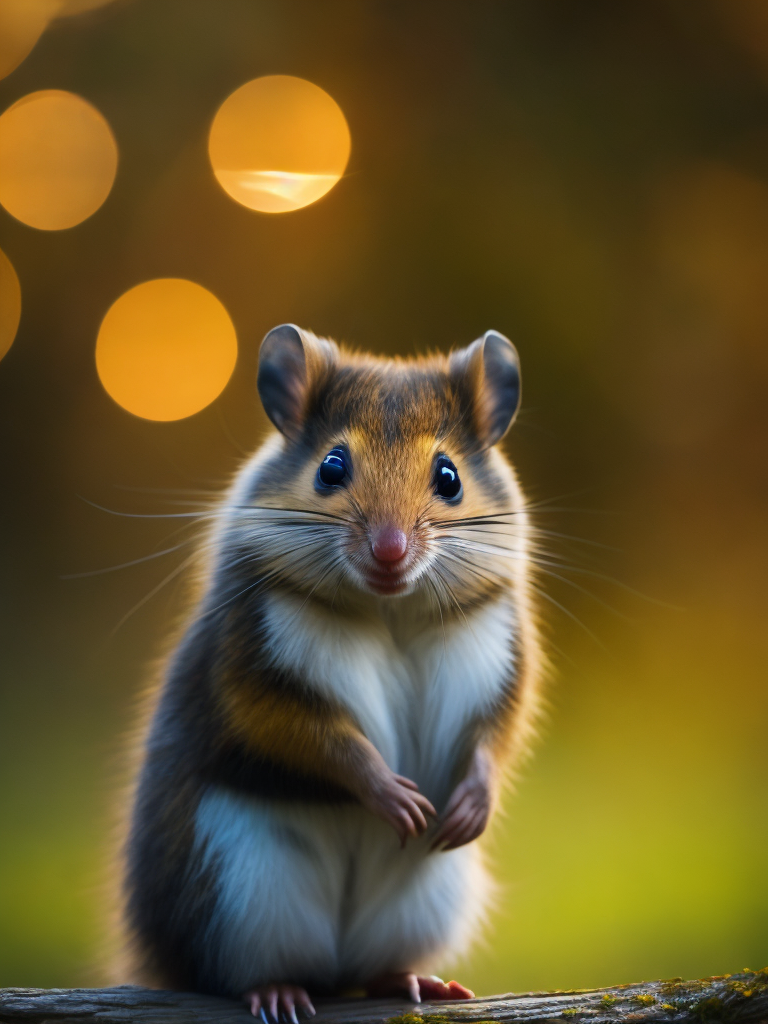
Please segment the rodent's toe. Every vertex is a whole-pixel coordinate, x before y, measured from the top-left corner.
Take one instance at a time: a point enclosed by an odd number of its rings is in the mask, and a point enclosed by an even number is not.
[[[281,984],[269,984],[256,987],[244,993],[243,999],[249,1006],[251,1014],[255,1017],[260,1017],[264,1024],[280,1024],[281,1019],[289,1021],[293,1024],[299,1024],[296,1010],[297,1006],[304,1010],[309,1016],[314,1016],[316,1011],[306,990],[300,986]]]

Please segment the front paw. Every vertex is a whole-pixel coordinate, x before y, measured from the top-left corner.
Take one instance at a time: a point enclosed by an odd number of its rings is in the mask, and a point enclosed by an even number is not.
[[[472,772],[454,790],[447,805],[439,827],[431,845],[431,850],[452,850],[473,841],[483,833],[489,821],[492,803],[492,796],[487,774]]]
[[[419,791],[415,782],[386,770],[377,774],[361,796],[362,803],[370,811],[391,825],[397,833],[403,848],[408,837],[416,838],[425,832],[427,828],[426,814],[436,819],[436,812],[430,801]]]

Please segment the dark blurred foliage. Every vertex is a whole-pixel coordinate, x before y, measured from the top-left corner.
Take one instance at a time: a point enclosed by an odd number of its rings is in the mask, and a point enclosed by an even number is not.
[[[186,556],[184,550],[122,571],[73,580],[62,576],[130,561],[189,537],[174,520],[119,518],[80,499],[124,513],[171,513],[176,489],[219,489],[265,430],[254,387],[258,340],[273,325],[288,320],[377,352],[402,352],[467,343],[491,326],[514,338],[524,363],[524,411],[508,445],[546,528],[608,546],[597,548],[552,538],[567,581],[550,577],[545,611],[558,670],[542,741],[493,846],[504,885],[487,946],[459,975],[479,991],[579,986],[760,967],[768,960],[766,612],[768,468],[768,4],[744,0],[503,0],[384,2],[369,0],[127,0],[53,24],[25,62],[0,84],[0,109],[37,88],[64,88],[85,96],[108,118],[121,149],[117,181],[104,207],[82,225],[63,232],[33,231],[0,211],[0,243],[20,274],[24,302],[19,336],[0,366],[3,486],[0,740],[0,985],[65,985],[93,981],[103,899],[98,884],[120,782],[118,751],[149,665],[184,605],[184,573],[160,586]],[[240,356],[231,384],[213,405],[185,421],[158,424],[134,418],[106,396],[94,370],[94,340],[105,310],[127,287],[156,276],[187,276],[223,300],[239,332]],[[244,81],[275,72],[305,77],[330,92],[346,114],[354,142],[348,173],[323,201],[295,213],[262,216],[238,206],[216,185],[206,156],[207,129],[220,102]]]

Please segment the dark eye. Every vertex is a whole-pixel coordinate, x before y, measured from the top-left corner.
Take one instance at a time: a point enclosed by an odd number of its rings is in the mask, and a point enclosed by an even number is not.
[[[333,448],[326,456],[319,467],[317,475],[318,482],[321,487],[332,487],[342,484],[348,475],[348,456],[342,448]]]
[[[435,489],[437,494],[446,499],[453,499],[460,495],[462,488],[461,481],[457,469],[450,459],[446,456],[439,456],[436,463],[435,474]]]

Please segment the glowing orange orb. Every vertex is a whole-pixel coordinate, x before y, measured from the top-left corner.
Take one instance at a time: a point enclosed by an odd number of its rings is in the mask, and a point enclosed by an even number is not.
[[[31,51],[48,24],[57,6],[56,0],[0,0],[0,78],[4,77],[16,68]]]
[[[19,281],[13,266],[7,256],[0,249],[0,360],[11,347],[17,331],[21,312],[21,291]]]
[[[118,156],[116,143],[106,120],[89,102],[74,94],[59,90],[42,90],[28,95],[17,101],[0,116],[0,203],[17,219],[32,227],[48,230],[57,230],[72,227],[92,215],[107,198],[115,178]]]
[[[219,395],[229,380],[237,359],[237,339],[231,319],[221,302],[208,290],[188,280],[170,278],[147,281],[125,292],[109,309],[100,327],[96,348],[96,365],[101,382],[112,398],[129,412],[146,419],[166,421],[187,417],[203,409]]]
[[[225,100],[214,118],[209,139],[209,155],[216,179],[232,198],[250,209],[271,213],[294,211],[315,202],[327,193],[343,175],[349,158],[351,143],[348,125],[338,104],[323,90],[309,81],[290,76],[276,75],[255,79],[241,86]]]
[[[0,79],[14,70],[29,54],[52,19],[76,15],[109,4],[113,0],[0,0]]]

